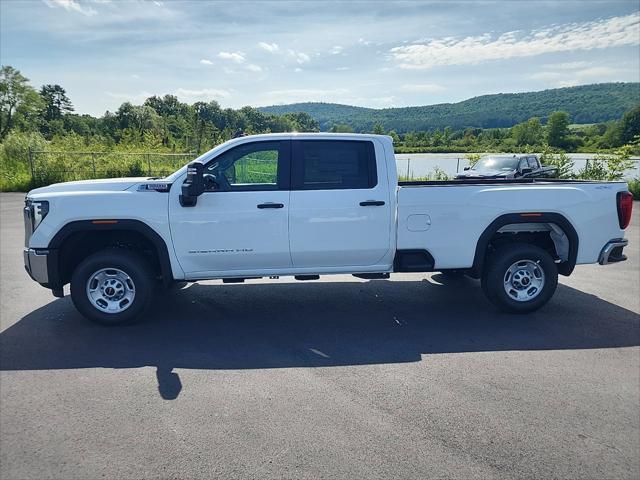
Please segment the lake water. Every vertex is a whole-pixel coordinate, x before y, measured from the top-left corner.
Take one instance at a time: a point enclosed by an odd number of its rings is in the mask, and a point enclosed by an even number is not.
[[[469,165],[469,161],[465,158],[465,154],[457,153],[420,153],[416,154],[396,154],[395,156],[399,175],[415,178],[425,177],[434,170],[436,166],[451,176],[463,171],[464,167]],[[587,160],[595,158],[596,154],[574,153],[572,154],[567,154],[574,162],[574,170],[576,172],[585,166]],[[634,178],[640,176],[640,157],[633,157],[635,164],[635,168],[626,173],[626,178]]]

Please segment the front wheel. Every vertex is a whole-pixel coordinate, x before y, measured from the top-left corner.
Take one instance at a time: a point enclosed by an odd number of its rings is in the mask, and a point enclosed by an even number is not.
[[[499,248],[489,257],[482,279],[482,287],[485,294],[492,303],[502,310],[512,313],[527,313],[538,309],[547,303],[554,293],[557,287],[558,277],[557,267],[551,255],[544,250],[533,245],[516,243]]]
[[[139,317],[148,306],[152,297],[154,281],[152,273],[146,261],[141,257],[130,251],[115,248],[101,251],[86,258],[74,270],[71,281],[71,294],[73,302],[80,313],[91,321],[106,325],[119,325],[129,323]]]

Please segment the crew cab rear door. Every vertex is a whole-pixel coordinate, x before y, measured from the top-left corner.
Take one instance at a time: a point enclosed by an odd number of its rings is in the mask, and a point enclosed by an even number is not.
[[[378,141],[353,139],[302,139],[292,141],[292,169],[289,220],[290,248],[293,264],[295,268],[366,266],[378,265],[387,257],[391,246],[391,234],[392,208],[383,146]]]

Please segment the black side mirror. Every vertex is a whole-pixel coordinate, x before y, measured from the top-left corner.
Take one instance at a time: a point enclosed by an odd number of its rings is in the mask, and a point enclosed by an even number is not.
[[[472,168],[469,166],[465,166],[463,170],[466,171],[470,170]]]
[[[192,207],[196,205],[198,196],[199,196],[204,192],[205,188],[203,176],[204,166],[201,162],[190,162],[187,167],[187,177],[182,186],[182,194],[179,198],[181,206],[186,207]]]

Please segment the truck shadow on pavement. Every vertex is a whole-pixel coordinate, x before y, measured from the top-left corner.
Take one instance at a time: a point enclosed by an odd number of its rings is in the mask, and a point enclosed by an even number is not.
[[[640,345],[640,315],[568,286],[560,285],[554,298],[544,309],[529,315],[519,316],[499,313],[483,297],[477,282],[466,278],[446,282],[440,274],[421,281],[320,282],[308,284],[280,282],[238,285],[193,285],[183,290],[158,295],[155,305],[142,323],[124,327],[106,328],[88,322],[76,312],[69,298],[59,299],[30,313],[0,334],[0,371],[156,366],[159,392],[164,399],[176,399],[182,388],[180,377],[172,369],[244,369],[346,366],[420,361],[424,355],[463,352],[612,348]]]

